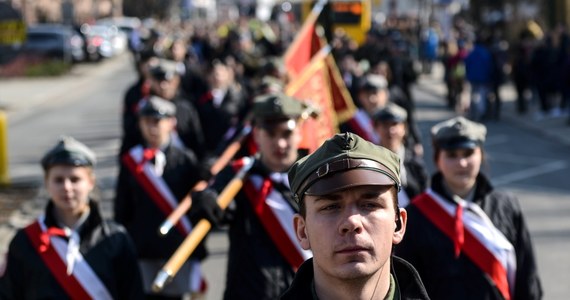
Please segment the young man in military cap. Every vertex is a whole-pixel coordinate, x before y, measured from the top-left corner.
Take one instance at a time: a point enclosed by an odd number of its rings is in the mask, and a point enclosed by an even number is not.
[[[435,299],[541,299],[542,291],[529,232],[519,202],[515,196],[495,189],[481,170],[484,157],[483,145],[486,135],[486,127],[479,123],[473,122],[462,117],[458,117],[436,124],[432,129],[432,139],[434,147],[434,159],[438,170],[431,179],[431,186],[426,192],[415,198],[407,208],[408,212],[409,228],[403,241],[397,249],[397,254],[411,262],[419,272],[431,297]]]
[[[352,118],[340,124],[340,132],[352,132],[375,144],[380,145],[381,139],[375,130],[373,116],[380,110],[390,103],[395,103],[402,106],[404,101],[399,97],[393,97],[394,93],[390,88],[388,81],[383,75],[371,73],[364,76],[360,85],[357,100],[360,107],[356,112]],[[418,156],[423,156],[423,148],[421,142],[421,135],[412,115],[413,110],[407,107],[406,111],[408,115],[406,119],[408,134],[406,141],[407,146],[415,152]]]
[[[123,227],[114,222],[103,219],[97,201],[90,195],[95,186],[95,177],[93,170],[96,161],[95,154],[85,145],[70,137],[63,137],[56,145],[45,154],[41,161],[44,172],[44,181],[49,200],[44,214],[31,224],[17,232],[10,244],[5,269],[0,275],[0,299],[141,299],[143,292],[141,279],[133,243]]]
[[[388,149],[397,154],[400,159],[401,164],[400,168],[401,172],[400,177],[402,188],[398,194],[399,203],[401,207],[406,207],[414,197],[423,192],[427,185],[428,175],[422,157],[417,155],[413,150],[406,146],[405,142],[408,135],[407,119],[408,115],[405,109],[398,105],[390,102],[373,116],[374,124],[374,128],[380,138],[380,145]]]
[[[291,168],[288,174],[294,196],[300,207],[300,214],[295,215],[294,223],[297,239],[303,249],[312,251],[313,257],[301,266],[290,288],[281,299],[429,299],[416,271],[409,263],[392,255],[392,248],[401,241],[406,230],[407,217],[406,210],[398,207],[397,193],[400,187],[400,163],[396,154],[384,148],[373,144],[352,133],[336,134],[310,155],[296,162]]]
[[[183,295],[189,292],[196,293],[204,293],[199,261],[206,257],[205,249],[201,245],[188,262],[184,265],[170,284],[158,294],[151,292],[152,283],[157,273],[179,246],[191,230],[192,226],[188,216],[184,216],[176,225],[176,230],[172,230],[165,236],[160,236],[158,230],[161,224],[200,180],[198,161],[192,151],[174,146],[171,134],[176,126],[176,106],[171,102],[156,96],[151,96],[138,111],[140,129],[145,142],[132,148],[122,156],[119,176],[117,186],[114,210],[116,220],[124,225],[133,238],[138,252],[147,297],[154,299],[182,299]],[[201,202],[201,193],[192,196],[194,202]]]
[[[209,202],[210,206],[202,205],[193,205],[192,209],[196,215],[204,216],[214,223],[221,223],[229,225],[229,237],[230,243],[224,299],[277,299],[292,282],[294,273],[303,261],[309,257],[310,253],[300,248],[296,241],[292,226],[293,216],[298,210],[297,205],[292,198],[288,179],[286,173],[289,168],[300,156],[298,147],[301,140],[300,126],[306,106],[298,100],[279,93],[260,96],[255,99],[252,112],[254,120],[253,135],[259,151],[242,189],[235,197],[233,202],[223,215],[219,213],[219,208],[215,202]],[[239,160],[217,175],[212,188],[219,193],[245,162]]]
[[[363,77],[359,87],[357,100],[359,107],[352,118],[340,124],[340,132],[352,132],[373,143],[378,145],[380,141],[378,134],[374,131],[372,117],[377,111],[385,106],[389,101],[389,97],[388,82],[384,76],[376,74],[368,74]]]

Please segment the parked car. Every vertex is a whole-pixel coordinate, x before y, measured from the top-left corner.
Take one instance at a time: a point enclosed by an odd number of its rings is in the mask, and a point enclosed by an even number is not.
[[[103,58],[109,58],[116,54],[115,52],[112,39],[113,37],[108,26],[96,25],[82,24],[79,31],[83,34],[86,44],[86,51],[89,59],[97,61]]]
[[[37,24],[27,28],[27,35],[22,50],[24,53],[43,56],[47,58],[60,59],[66,63],[81,61],[86,57],[83,50],[83,41],[80,36],[78,36],[70,26],[58,24]]]
[[[115,17],[99,19],[96,23],[101,25],[114,26],[118,28],[120,32],[124,33],[126,40],[122,40],[122,36],[118,43],[121,48],[124,42],[128,43],[124,46],[128,46],[131,51],[134,45],[131,44],[133,36],[133,32],[138,31],[142,24],[139,18],[135,17],[128,17],[122,16],[124,17]]]

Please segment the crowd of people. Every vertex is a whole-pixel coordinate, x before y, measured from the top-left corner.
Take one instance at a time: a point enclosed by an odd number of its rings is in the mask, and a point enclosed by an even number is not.
[[[459,111],[469,111],[469,118],[480,121],[500,119],[502,102],[500,88],[503,84],[512,83],[516,92],[516,109],[519,114],[524,115],[532,111],[534,120],[567,117],[570,126],[570,93],[568,89],[570,78],[570,39],[565,26],[559,25],[545,33],[535,21],[529,21],[510,44],[499,27],[476,31],[456,30],[453,38],[442,42],[442,51],[441,60],[445,69],[445,81],[448,91],[447,99],[448,106]]]
[[[120,166],[114,202],[114,221],[102,219],[95,200],[89,196],[94,184],[94,153],[70,137],[59,142],[42,160],[49,197],[45,216],[19,232],[10,245],[6,271],[0,278],[0,299],[70,298],[75,299],[180,299],[189,294],[198,299],[207,294],[207,279],[202,275],[201,262],[209,256],[203,241],[163,290],[152,290],[153,278],[201,219],[228,230],[229,246],[224,299],[479,299],[542,299],[542,290],[530,237],[517,199],[513,195],[495,190],[480,168],[484,160],[485,125],[479,123],[486,115],[485,99],[472,106],[468,118],[459,117],[438,124],[431,130],[437,170],[431,179],[424,165],[422,139],[415,120],[416,111],[411,87],[418,75],[411,50],[415,47],[412,22],[393,20],[369,32],[363,45],[357,45],[341,32],[335,33],[330,44],[342,78],[357,108],[352,117],[339,123],[339,131],[312,153],[300,148],[303,124],[316,111],[309,102],[286,95],[288,75],[281,58],[299,24],[284,29],[277,23],[263,23],[253,18],[240,17],[234,24],[155,24],[133,35],[130,44],[139,80],[125,88],[122,116],[122,140],[118,158]],[[494,90],[494,86],[476,83],[470,59],[492,58],[479,39],[470,52],[461,47],[454,56],[450,51],[447,59],[465,63],[464,77],[471,82],[473,94]],[[218,196],[244,167],[250,168],[234,200],[225,210],[217,204]],[[191,207],[167,234],[157,231],[163,221],[187,198],[193,199]],[[214,168],[237,140],[241,147],[222,168]],[[449,106],[454,106],[458,93],[450,82]],[[429,73],[432,56],[423,68]]]

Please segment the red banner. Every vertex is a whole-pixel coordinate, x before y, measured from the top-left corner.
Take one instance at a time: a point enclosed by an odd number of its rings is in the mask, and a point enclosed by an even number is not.
[[[302,72],[294,81],[290,82],[286,88],[286,94],[293,96],[314,106],[320,111],[319,116],[315,119],[308,118],[302,125],[303,139],[300,146],[307,149],[311,152],[315,150],[327,139],[331,137],[338,132],[338,125],[336,113],[333,106],[333,102],[331,98],[329,77],[327,65],[324,58],[318,55],[311,60],[311,61],[303,70]]]

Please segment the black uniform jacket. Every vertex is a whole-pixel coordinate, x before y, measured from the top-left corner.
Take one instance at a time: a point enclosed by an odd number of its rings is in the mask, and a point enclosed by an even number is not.
[[[396,256],[392,256],[392,268],[391,273],[394,277],[396,285],[395,300],[406,299],[429,299],[428,295],[417,272],[411,264]],[[291,286],[279,299],[288,300],[317,299],[313,289],[314,274],[313,265],[313,259],[311,258],[303,263],[299,269]]]
[[[196,102],[196,106],[199,116],[201,127],[204,133],[205,147],[208,154],[213,155],[219,150],[220,145],[225,143],[225,134],[231,127],[239,125],[243,120],[249,108],[246,94],[241,87],[232,86],[227,91],[219,107],[215,106],[213,102],[213,97],[210,91],[202,95]]]
[[[79,229],[80,241],[80,253],[106,287],[114,299],[143,299],[142,281],[136,258],[135,249],[131,240],[123,227],[113,222],[102,219],[98,206],[94,201],[90,201],[90,214],[85,222]],[[45,264],[30,240],[24,229],[20,229],[10,243],[5,273],[0,279],[0,299],[12,299],[16,300],[31,299],[70,299],[66,293]],[[50,200],[45,213],[45,223],[47,227],[57,227],[54,217],[54,206]]]
[[[158,229],[167,216],[162,212],[147,192],[139,183],[126,165],[121,162],[114,206],[114,216],[117,221],[124,225],[133,239],[140,257],[146,259],[168,259],[180,245],[185,237],[182,233],[174,228],[164,237],[159,235]],[[163,173],[162,178],[176,199],[180,201],[185,197],[199,180],[198,163],[192,152],[170,145],[164,151],[166,162]],[[205,258],[205,248],[201,245],[196,250],[192,256],[194,258]]]
[[[235,196],[234,201],[226,211],[226,221],[229,225],[229,235],[230,243],[224,299],[276,299],[286,290],[293,280],[294,272],[291,266],[280,253],[256,214],[243,189]],[[233,168],[228,167],[217,176],[213,187],[220,192],[226,184],[235,174]],[[289,188],[274,182],[274,189],[280,192],[293,208],[299,211],[293,199]],[[257,159],[249,173],[268,177],[270,171]]]
[[[424,191],[427,186],[428,174],[421,158],[414,154],[413,151],[408,148],[406,148],[405,156],[403,164],[407,174],[407,181],[403,188],[410,199],[410,200]]]
[[[410,262],[418,271],[430,296],[434,299],[503,299],[498,290],[486,274],[462,253],[459,258],[455,258],[453,241],[441,231],[414,206],[413,203],[407,207],[408,221],[403,242],[396,247],[396,254]],[[518,200],[512,195],[494,190],[484,175],[478,174],[474,200],[483,210],[497,229],[501,231],[515,248],[517,266],[514,299],[539,299],[543,296],[530,236]],[[437,173],[432,178],[431,189],[449,201],[453,200],[444,190],[442,173]]]

